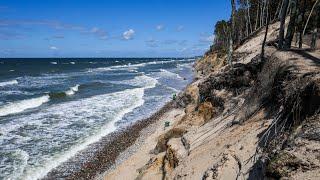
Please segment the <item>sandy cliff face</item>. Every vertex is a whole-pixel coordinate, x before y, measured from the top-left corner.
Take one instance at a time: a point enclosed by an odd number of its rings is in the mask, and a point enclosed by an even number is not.
[[[292,51],[282,52],[271,46],[266,48],[266,59],[262,61],[259,55],[264,32],[262,31],[239,47],[235,52],[233,69],[225,65],[225,59],[214,54],[208,54],[196,63],[197,80],[188,86],[184,92],[179,95],[176,101],[176,111],[167,113],[163,119],[159,121],[159,127],[157,132],[147,139],[139,152],[140,160],[135,154],[112,172],[106,176],[106,179],[117,179],[125,177],[129,179],[261,179],[269,178],[274,179],[284,178],[295,179],[319,179],[320,170],[320,119],[319,115],[320,101],[320,73],[319,64],[320,52]],[[278,23],[271,25],[268,41],[276,40]],[[171,118],[171,126],[164,129],[161,123],[170,116]],[[127,172],[125,168],[136,171]],[[133,168],[133,163],[140,168]]]

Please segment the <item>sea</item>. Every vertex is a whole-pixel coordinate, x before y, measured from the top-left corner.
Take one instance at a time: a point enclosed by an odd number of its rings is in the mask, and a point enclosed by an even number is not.
[[[85,150],[89,145],[98,141],[102,138],[113,132],[126,127],[139,120],[150,116],[171,99],[173,94],[177,94],[187,86],[193,79],[192,66],[195,60],[194,58],[59,58],[20,58],[18,59],[0,59],[0,179],[38,179],[43,177],[52,170],[76,155],[80,151]]]

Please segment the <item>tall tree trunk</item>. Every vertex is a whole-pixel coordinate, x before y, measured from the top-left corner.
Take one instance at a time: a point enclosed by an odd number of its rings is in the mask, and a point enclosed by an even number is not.
[[[318,30],[318,25],[320,24],[318,24],[320,20],[320,5],[317,5],[316,10],[316,16],[313,24],[314,28],[312,35],[311,45],[311,49],[314,50],[316,49],[317,42]]]
[[[247,13],[249,28],[249,34],[253,33],[252,32],[252,26],[250,12],[250,7],[249,0],[247,0]]]
[[[303,31],[303,35],[305,35],[305,32],[309,22],[311,16],[314,10],[314,9],[318,3],[320,1],[318,0],[314,3],[314,4],[311,11],[309,15],[305,26]]]
[[[245,15],[246,27],[246,32],[245,30],[246,34],[246,37],[250,36],[249,35],[249,22],[248,17],[249,16]]]
[[[285,48],[287,49],[291,48],[292,39],[293,39],[296,27],[296,22],[298,11],[297,4],[298,6],[298,0],[291,0],[291,10],[290,19],[289,23],[285,40]]]
[[[303,43],[303,28],[305,17],[304,19],[306,8],[306,0],[304,0],[303,3],[303,5],[301,9],[300,17],[298,18],[299,20],[299,24],[298,22],[299,26],[299,47],[301,50]]]
[[[256,31],[258,27],[259,13],[259,2],[258,5],[256,15],[255,29]]]
[[[284,37],[284,33],[285,23],[286,17],[289,1],[290,0],[284,0],[283,5],[283,6],[280,17],[280,25],[279,36],[279,40],[278,45],[281,50],[283,47]]]
[[[267,8],[266,12],[267,10],[266,15],[266,22],[267,20],[266,25],[265,34],[264,39],[262,45],[261,58],[263,61],[264,57],[265,51],[265,46],[267,38],[269,25],[269,8],[268,10],[269,5],[269,1],[267,0],[266,1],[266,10]]]
[[[232,11],[231,16],[231,27],[229,41],[228,59],[228,62],[231,67],[232,67],[232,62],[233,46],[234,33],[235,27],[235,11],[236,9],[235,4],[235,0],[231,0]]]
[[[260,26],[258,27],[262,27],[263,25],[264,20],[263,22],[264,16],[263,18],[264,10],[264,0],[262,0],[262,3],[260,7],[261,7],[260,10],[261,10],[260,15]]]
[[[279,2],[278,6],[273,19],[274,20],[280,17],[279,16],[279,15],[281,11],[283,4],[283,0],[280,2]]]

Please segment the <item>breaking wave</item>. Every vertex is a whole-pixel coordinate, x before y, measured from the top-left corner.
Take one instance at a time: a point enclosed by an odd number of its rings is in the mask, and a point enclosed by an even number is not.
[[[49,101],[50,97],[47,95],[39,97],[30,99],[28,99],[19,101],[8,103],[0,107],[0,117],[23,112],[23,111],[41,106],[43,104]]]
[[[0,82],[0,87],[2,87],[12,85],[18,84],[18,81],[16,80],[12,80],[10,81]]]

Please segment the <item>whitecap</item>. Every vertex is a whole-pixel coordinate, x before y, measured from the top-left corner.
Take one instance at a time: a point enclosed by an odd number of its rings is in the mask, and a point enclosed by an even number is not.
[[[0,82],[0,87],[8,86],[11,85],[18,84],[18,81],[16,80],[12,80],[10,81]]]
[[[41,106],[43,104],[49,101],[49,96],[47,95],[39,97],[30,99],[28,99],[19,101],[8,103],[0,107],[0,117],[23,112],[23,111]]]
[[[148,89],[154,88],[158,82],[156,79],[146,75],[142,74],[143,75],[136,76],[132,79],[119,81],[111,81],[111,83],[116,84],[124,84],[134,86],[142,87]]]
[[[52,113],[52,115],[59,116],[59,118],[69,120],[67,121],[60,121],[61,124],[55,124],[56,128],[59,129],[63,128],[74,121],[86,120],[88,124],[91,119],[104,117],[110,119],[110,121],[106,121],[95,133],[65,151],[58,153],[51,157],[46,157],[38,166],[32,167],[28,167],[23,174],[23,179],[40,179],[53,169],[77,154],[80,151],[88,147],[89,145],[98,141],[103,137],[116,130],[116,126],[115,123],[123,118],[125,114],[132,112],[136,108],[142,106],[144,103],[144,88],[135,88],[109,94],[95,96],[90,98],[69,102],[54,106],[47,111]],[[33,121],[42,121],[45,114],[35,114]],[[77,115],[81,113],[81,116]]]
[[[76,63],[74,62],[70,62],[70,64],[74,65]]]
[[[79,91],[79,86],[81,85],[77,85],[73,87],[71,87],[68,91],[64,92],[66,93],[66,95],[70,96],[75,94],[75,93]]]
[[[165,77],[174,77],[179,79],[183,79],[179,74],[175,73],[169,71],[164,69],[160,69],[160,76]]]
[[[50,62],[51,64],[55,65],[59,64],[56,62]]]

